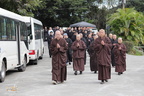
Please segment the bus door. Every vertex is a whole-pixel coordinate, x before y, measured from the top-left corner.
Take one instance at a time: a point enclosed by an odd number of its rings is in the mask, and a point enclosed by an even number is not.
[[[17,54],[18,57],[18,65],[21,65],[21,53],[20,46],[21,48],[20,43],[20,22],[17,22],[16,25],[16,35],[17,39],[16,37],[17,43],[17,47],[18,51],[17,49],[18,55]]]

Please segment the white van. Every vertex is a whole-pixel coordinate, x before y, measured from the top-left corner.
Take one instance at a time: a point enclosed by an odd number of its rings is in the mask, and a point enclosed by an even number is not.
[[[44,36],[43,33],[44,35],[43,25],[42,27],[42,22],[38,20],[31,17],[24,17],[26,16],[23,17],[27,25],[27,28],[29,32],[29,37],[28,35],[29,41],[28,45],[29,51],[29,56],[30,62],[31,60],[33,64],[38,64],[38,59],[42,59],[43,58],[44,50],[44,39],[43,41]]]
[[[5,78],[6,72],[8,70],[16,68],[20,71],[25,71],[26,69],[26,65],[29,61],[29,57],[28,42],[28,38],[27,27],[24,20],[22,16],[19,15],[14,13],[1,8],[0,9],[0,82],[3,82]]]

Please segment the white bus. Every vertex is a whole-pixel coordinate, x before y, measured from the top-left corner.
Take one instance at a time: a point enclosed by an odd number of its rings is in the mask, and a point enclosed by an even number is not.
[[[29,58],[31,62],[32,60],[32,63],[36,65],[38,63],[38,59],[42,59],[43,58],[44,50],[44,44],[43,35],[44,37],[43,33],[44,35],[43,29],[42,22],[38,20],[31,17],[28,17],[24,16],[25,22],[26,22],[29,33],[29,38],[30,40],[28,44],[29,52]]]
[[[26,67],[26,65],[29,61],[29,55],[28,46],[27,39],[28,41],[27,34],[28,36],[27,31],[28,33],[26,26],[25,21],[24,21],[22,16],[19,15],[14,13],[1,8],[0,9],[0,82],[3,82],[5,78],[6,72],[8,70],[17,68],[20,71],[25,71]]]

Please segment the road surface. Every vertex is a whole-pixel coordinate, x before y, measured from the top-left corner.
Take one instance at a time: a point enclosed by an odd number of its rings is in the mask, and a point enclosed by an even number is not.
[[[85,70],[82,75],[79,75],[75,76],[74,73],[72,65],[67,66],[68,70],[68,72],[67,81],[62,84],[54,85],[52,84],[51,77],[52,76],[51,71],[51,59],[48,54],[47,44],[45,41],[45,52],[43,60],[39,60],[38,65],[28,65],[26,71],[24,72],[19,72],[16,70],[12,70],[7,72],[7,75],[5,81],[6,82],[0,83],[0,96],[144,96],[144,56],[137,56],[127,55],[127,70],[123,75],[119,76],[114,70],[114,68],[112,68],[112,79],[110,79],[108,83],[102,84],[101,85],[98,79],[98,74],[94,74],[94,73],[90,71],[89,61],[89,57],[87,55],[87,63],[85,67]]]

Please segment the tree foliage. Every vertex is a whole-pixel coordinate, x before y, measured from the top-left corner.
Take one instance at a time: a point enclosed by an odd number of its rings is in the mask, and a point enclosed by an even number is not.
[[[134,7],[137,11],[142,12],[144,13],[144,9],[143,11],[144,7],[144,0],[127,0],[126,7],[129,8],[133,8]]]
[[[39,8],[44,8],[45,7],[45,3],[44,0],[1,0],[0,3],[0,7],[2,7],[3,8],[19,14],[22,15],[26,16],[30,16],[34,17],[34,15],[33,11],[35,11]]]
[[[98,29],[103,28],[105,29],[106,25],[106,20],[109,15],[114,13],[117,9],[122,7],[122,0],[0,0],[0,7],[25,16],[31,16],[40,20],[43,22],[44,26],[53,27],[58,25],[59,26],[69,26],[70,24],[82,21],[86,21],[90,23],[92,23],[96,25]],[[134,6],[137,11],[143,12],[144,6],[144,1],[142,0],[127,0],[126,7],[130,7],[130,8]],[[102,6],[103,5],[105,6]]]
[[[53,27],[58,25],[59,26],[69,26],[70,24],[82,21],[86,21],[90,23],[96,24],[96,25],[98,29],[103,28],[105,28],[106,24],[106,16],[108,13],[107,7],[99,8],[99,5],[96,4],[101,4],[104,2],[108,2],[108,5],[111,6],[113,5],[115,0],[1,0],[0,5],[0,7],[14,12],[22,15],[35,17],[43,22],[44,26],[51,26]]]
[[[53,26],[51,27],[59,25],[60,26],[68,26],[73,23],[75,23],[81,21],[86,21],[85,17],[88,12],[89,12],[89,8],[95,0],[46,0],[46,8],[42,9],[39,10],[35,12],[35,17],[41,19],[39,20],[43,21],[46,26]]]
[[[138,12],[135,10],[133,9],[135,8],[127,8],[125,9],[118,9],[116,13],[112,14],[108,19],[108,24],[110,25],[110,29],[116,34],[119,36],[123,36],[123,38],[130,41],[134,41],[135,44],[139,44],[140,42],[144,44],[144,26],[143,28],[144,24],[144,15],[142,13]]]

